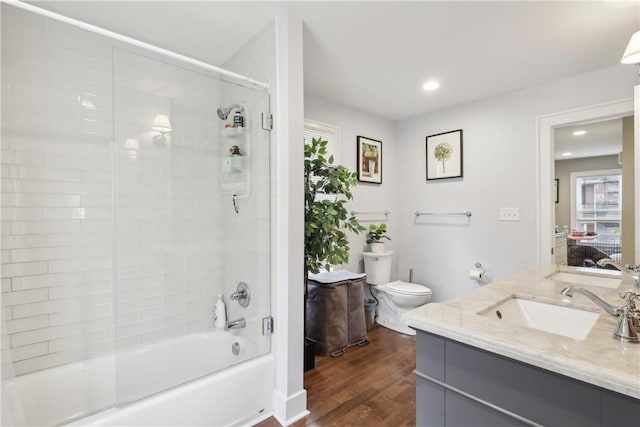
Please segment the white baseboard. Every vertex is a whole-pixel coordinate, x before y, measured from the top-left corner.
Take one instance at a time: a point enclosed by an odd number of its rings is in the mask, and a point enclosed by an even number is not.
[[[293,395],[288,397],[282,395],[276,391],[274,394],[274,417],[281,425],[286,426],[290,425],[306,416],[310,413],[306,408],[307,398],[307,393],[304,389]]]

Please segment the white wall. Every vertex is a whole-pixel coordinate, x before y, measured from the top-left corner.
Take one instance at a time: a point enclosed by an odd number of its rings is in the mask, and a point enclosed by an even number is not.
[[[275,330],[272,341],[272,348],[276,358],[276,367],[274,387],[274,415],[283,425],[287,425],[306,415],[306,392],[303,387],[303,344],[304,340],[303,323],[303,224],[304,218],[302,210],[302,145],[296,145],[296,141],[302,141],[303,94],[302,83],[302,20],[283,11],[276,16],[275,24],[266,27],[244,46],[225,64],[226,68],[270,84],[270,106],[274,115],[275,125],[270,134],[271,160],[271,213],[272,223],[271,266],[272,300],[271,309],[275,319]],[[266,178],[258,176],[254,179]]]
[[[635,68],[620,65],[534,87],[400,122],[395,125],[402,166],[396,165],[403,191],[399,201],[400,236],[399,241],[399,268],[402,272],[413,266],[416,283],[424,283],[433,289],[435,301],[448,299],[480,286],[466,275],[475,262],[483,263],[493,279],[502,278],[536,261],[536,196],[537,168],[536,117],[580,107],[633,96],[633,87],[637,79]],[[464,178],[456,180],[425,181],[425,136],[460,128],[464,129]],[[468,222],[462,219],[451,225],[414,223],[414,210],[449,211],[471,211],[473,215]],[[520,209],[520,222],[498,222],[498,213],[500,207],[516,207]]]
[[[369,211],[390,210],[388,248],[395,251],[392,279],[407,280],[409,269],[414,269],[414,282],[428,285],[434,292],[434,301],[445,300],[478,287],[478,282],[468,279],[468,272],[478,261],[488,269],[487,281],[499,279],[536,262],[535,230],[536,226],[536,117],[543,115],[632,96],[635,74],[633,67],[617,66],[576,76],[419,117],[395,122],[312,96],[305,96],[305,117],[340,127],[340,163],[356,171],[356,136],[361,135],[383,141],[383,185],[359,183],[349,210]],[[463,128],[463,179],[426,181],[425,160],[425,136]],[[364,234],[351,237],[351,261],[344,267],[361,272]],[[469,221],[464,217],[414,218],[416,210],[439,212],[473,212]],[[497,217],[500,207],[519,207],[521,220],[517,222],[500,222]]]
[[[339,127],[340,131],[338,163],[355,172],[357,168],[357,136],[364,136],[382,142],[382,184],[360,183],[353,190],[354,199],[347,205],[349,210],[368,212],[391,211],[387,224],[390,241],[384,241],[388,250],[395,250],[399,240],[399,214],[397,206],[401,186],[398,177],[398,141],[394,134],[393,121],[312,96],[306,95],[305,100],[305,118],[322,122]],[[365,237],[366,231],[358,235],[350,235],[350,262],[343,267],[356,272],[364,272],[362,253],[366,248]],[[363,226],[368,227],[371,223],[378,224],[385,222],[385,215],[359,215],[358,218]],[[392,268],[392,279],[397,279],[397,256],[395,256]],[[406,279],[406,275],[401,272],[399,276]]]

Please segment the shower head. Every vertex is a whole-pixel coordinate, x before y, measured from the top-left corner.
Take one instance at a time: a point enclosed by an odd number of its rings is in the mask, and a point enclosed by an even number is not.
[[[241,113],[245,111],[243,106],[238,104],[234,104],[229,107],[225,108],[219,108],[217,109],[217,113],[220,118],[220,119],[225,120],[227,119],[229,114],[232,110],[237,108]]]

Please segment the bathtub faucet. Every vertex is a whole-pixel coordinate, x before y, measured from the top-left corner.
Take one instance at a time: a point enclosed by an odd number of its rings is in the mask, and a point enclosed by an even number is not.
[[[234,329],[245,328],[246,326],[246,321],[244,317],[232,321],[228,321],[226,324],[226,328],[224,329]]]

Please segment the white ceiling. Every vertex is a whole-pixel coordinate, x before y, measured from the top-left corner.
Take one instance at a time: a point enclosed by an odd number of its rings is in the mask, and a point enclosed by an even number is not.
[[[612,155],[616,155],[622,151],[622,118],[609,120],[586,124],[562,127],[554,129],[554,152],[556,160],[566,160],[579,158]],[[586,134],[573,136],[573,132],[578,130],[583,130],[587,132]],[[561,154],[565,152],[570,152],[571,156],[566,157]]]
[[[640,29],[638,1],[595,1],[435,2],[431,1],[346,2],[182,1],[106,2],[102,1],[66,2],[37,1],[31,3],[77,19],[218,65],[222,64],[259,30],[270,23],[277,12],[285,7],[305,20],[304,44],[305,92],[393,120],[404,119],[568,76],[618,64],[631,34]],[[433,93],[422,92],[424,80],[437,78],[443,86]]]

